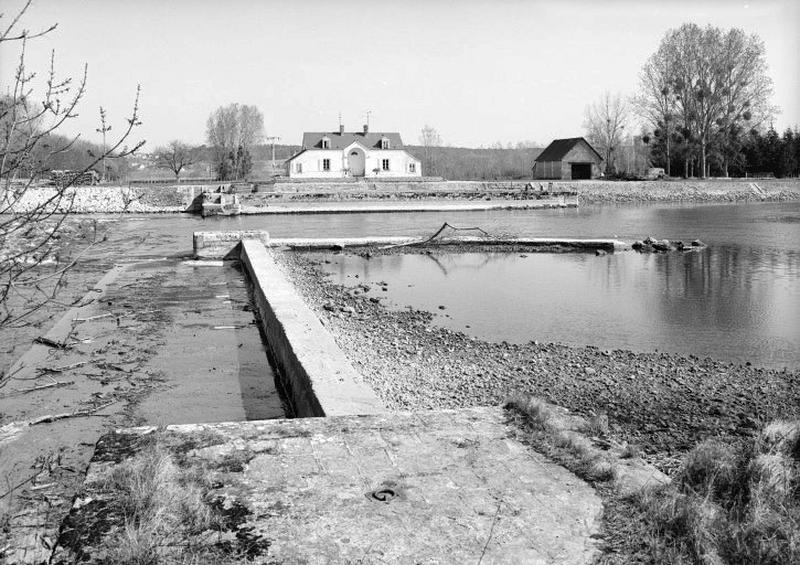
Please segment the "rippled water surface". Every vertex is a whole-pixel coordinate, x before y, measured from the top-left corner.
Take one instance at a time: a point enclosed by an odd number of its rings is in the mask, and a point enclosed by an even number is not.
[[[551,341],[648,351],[660,350],[740,361],[763,366],[800,369],[800,203],[760,204],[607,206],[557,210],[384,214],[338,214],[306,216],[269,216],[205,219],[168,216],[161,218],[129,218],[120,229],[147,236],[163,250],[170,246],[185,250],[194,230],[266,229],[275,237],[322,237],[432,234],[444,221],[461,226],[478,226],[494,234],[558,237],[614,237],[629,240],[652,237],[689,240],[698,238],[710,245],[705,251],[685,254],[644,255],[628,252],[598,257],[587,254],[448,254],[435,257],[415,255],[364,258],[339,256],[328,266],[336,281],[348,284],[388,281],[388,292],[372,290],[388,297],[397,308],[411,305],[436,312],[439,323],[489,339],[522,342],[530,340]]]

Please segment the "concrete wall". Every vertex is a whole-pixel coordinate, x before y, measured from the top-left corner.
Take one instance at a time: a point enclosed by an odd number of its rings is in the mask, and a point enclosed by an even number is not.
[[[368,414],[384,412],[384,408],[377,396],[365,383],[314,313],[310,310],[291,284],[283,275],[262,243],[255,240],[242,240],[240,258],[253,285],[254,296],[265,334],[279,374],[289,396],[296,415],[300,417]]]
[[[268,245],[270,240],[269,232],[261,230],[249,230],[247,231],[203,232],[194,232],[193,237],[193,245],[195,256],[199,258],[234,258],[238,259],[240,253],[238,248],[241,241],[251,239],[259,242],[263,245]]]

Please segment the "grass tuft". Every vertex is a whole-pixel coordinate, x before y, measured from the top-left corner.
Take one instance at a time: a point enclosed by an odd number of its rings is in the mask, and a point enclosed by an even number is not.
[[[800,436],[800,422],[773,422],[750,442],[735,446],[709,441],[700,444],[687,455],[683,465],[671,485],[656,492],[646,493],[639,498],[640,508],[651,534],[651,551],[653,555],[672,555],[669,562],[722,563],[738,564],[763,563],[775,564],[800,563],[800,462],[795,456]]]
[[[538,399],[512,400],[509,405],[524,414],[531,433],[530,443],[537,449],[594,485],[604,498],[604,553],[597,563],[660,563],[718,565],[783,564],[800,563],[800,421],[774,421],[752,439],[729,445],[718,440],[704,441],[688,452],[670,484],[646,488],[632,495],[623,493],[618,487],[616,467],[583,436],[560,426],[553,410]],[[581,430],[602,435],[603,420],[595,420]],[[629,444],[622,451],[622,456],[635,457],[638,450]]]
[[[100,549],[106,562],[128,565],[152,565],[168,563],[208,563],[231,564],[249,560],[249,555],[242,554],[228,543],[221,543],[221,533],[227,529],[224,516],[215,511],[214,500],[209,500],[209,479],[201,471],[181,468],[167,450],[155,441],[135,456],[115,467],[102,487],[119,519],[117,527],[111,529],[104,539]]]

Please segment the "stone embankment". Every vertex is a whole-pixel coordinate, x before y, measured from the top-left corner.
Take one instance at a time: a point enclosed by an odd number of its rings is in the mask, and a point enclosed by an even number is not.
[[[434,325],[432,313],[412,310],[394,311],[383,306],[380,288],[363,285],[351,290],[329,283],[316,262],[299,253],[282,254],[283,265],[308,303],[314,308],[362,376],[390,409],[439,409],[498,404],[515,395],[534,395],[585,416],[607,414],[612,438],[640,445],[647,459],[667,473],[674,468],[682,454],[698,442],[716,436],[734,440],[748,436],[765,422],[795,414],[800,403],[800,372],[778,371],[690,356],[600,349],[534,341],[525,344],[491,343]]]
[[[685,180],[617,182],[613,181],[494,181],[488,182],[464,181],[312,183],[281,183],[251,186],[244,190],[237,189],[237,196],[243,208],[258,213],[267,213],[274,204],[302,202],[367,201],[384,202],[414,200],[437,201],[536,201],[560,195],[577,193],[579,204],[658,202],[743,202],[800,200],[800,179],[791,179],[750,181],[745,179],[730,180]],[[85,186],[70,188],[59,205],[59,209],[82,213],[157,213],[200,212],[200,196],[203,191],[215,191],[221,187],[216,185],[173,185],[169,186]],[[53,187],[37,187],[28,191],[16,208],[22,211],[46,202],[56,194]]]
[[[611,181],[583,181],[577,184],[580,204],[630,203],[643,202],[734,202],[781,201],[800,200],[800,179],[758,180],[753,181],[748,179],[686,180],[677,180],[615,182]]]
[[[80,186],[67,188],[61,196],[55,187],[37,187],[28,189],[15,204],[14,211],[23,212],[44,206],[53,207],[60,212],[87,213],[174,213],[188,211],[196,197],[201,191],[198,187],[186,186],[152,187],[102,186]]]

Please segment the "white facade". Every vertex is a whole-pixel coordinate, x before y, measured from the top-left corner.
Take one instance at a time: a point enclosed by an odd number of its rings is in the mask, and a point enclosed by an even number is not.
[[[363,177],[376,179],[385,178],[422,177],[421,162],[403,149],[390,149],[368,148],[356,141],[341,149],[323,149],[317,148],[305,149],[287,161],[288,173],[289,178],[313,178],[318,179],[356,177]]]

